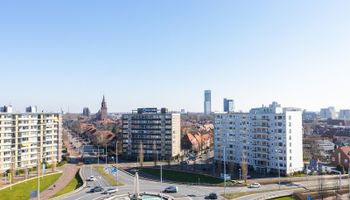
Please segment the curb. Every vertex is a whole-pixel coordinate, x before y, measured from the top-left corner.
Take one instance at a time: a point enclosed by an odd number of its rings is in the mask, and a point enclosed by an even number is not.
[[[8,185],[4,187],[0,188],[0,191],[8,188],[12,186],[16,186],[18,184],[24,183],[24,182],[32,180],[39,178],[37,177],[38,176],[34,177],[24,180],[20,181],[10,185]],[[40,178],[43,177],[56,174],[63,173],[63,171],[57,171],[57,172],[46,174],[41,176]]]
[[[56,197],[50,198],[48,199],[53,200],[58,200],[64,197],[67,197],[78,192],[79,192],[86,187],[86,184],[85,177],[83,177],[81,170],[81,168],[77,169],[79,170],[79,175],[83,182],[83,184],[78,188],[70,192]]]

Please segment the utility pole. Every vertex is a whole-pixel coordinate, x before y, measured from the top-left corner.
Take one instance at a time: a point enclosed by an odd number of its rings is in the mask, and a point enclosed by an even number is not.
[[[119,172],[118,165],[118,144],[117,135],[116,138],[116,152],[115,159],[117,171],[116,172],[116,179],[118,183],[118,170]]]
[[[224,150],[223,154],[224,158],[224,195],[226,195],[226,146],[224,146]]]
[[[41,166],[40,157],[40,145],[38,142],[38,148],[37,146],[38,150],[37,165],[37,185],[38,183],[37,188],[37,199],[40,200],[40,170]]]
[[[98,147],[98,167],[99,165],[99,155],[100,157],[99,148],[99,144]]]
[[[281,188],[280,175],[280,168],[279,155],[280,151],[278,150],[276,150],[278,158],[278,172],[279,180],[278,178],[279,182],[279,191]]]
[[[160,177],[161,185],[163,183],[162,172],[162,164],[160,162]]]
[[[107,169],[108,162],[107,164],[108,160],[107,162],[108,158],[107,149],[107,143],[106,146],[106,151],[105,156],[106,162],[105,160],[106,166]]]

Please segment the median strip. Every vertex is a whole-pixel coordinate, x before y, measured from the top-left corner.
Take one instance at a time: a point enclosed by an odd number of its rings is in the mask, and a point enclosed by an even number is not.
[[[119,182],[116,181],[114,176],[111,175],[106,173],[103,166],[94,166],[94,169],[106,179],[110,185],[115,186],[120,186],[124,185],[123,183]]]

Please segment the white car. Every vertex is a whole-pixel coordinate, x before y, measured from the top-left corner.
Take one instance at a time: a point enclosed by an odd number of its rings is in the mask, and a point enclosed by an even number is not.
[[[96,178],[94,176],[90,176],[87,180],[88,181],[96,181]]]
[[[252,188],[259,188],[262,186],[258,183],[254,183],[252,184],[251,184],[247,187]]]
[[[115,193],[119,190],[116,188],[110,188],[106,189],[103,193],[104,194],[110,194]]]

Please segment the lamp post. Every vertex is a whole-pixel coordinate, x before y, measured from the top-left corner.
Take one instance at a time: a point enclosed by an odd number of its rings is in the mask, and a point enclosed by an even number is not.
[[[280,151],[278,150],[276,150],[277,155],[278,159],[278,172],[279,180],[278,178],[279,182],[279,191],[281,188],[280,175],[280,168],[279,155]]]
[[[224,158],[224,195],[226,195],[226,146],[224,146],[223,150],[224,150],[223,154]]]
[[[162,174],[162,164],[160,162],[160,179],[161,185],[163,181]]]
[[[108,162],[107,160],[108,160],[107,147],[107,143],[105,147],[106,148],[105,157],[106,160],[105,163],[107,169]]]
[[[97,151],[98,155],[98,167],[99,165],[99,154],[100,156],[99,149],[99,144],[98,146],[98,153]]]

